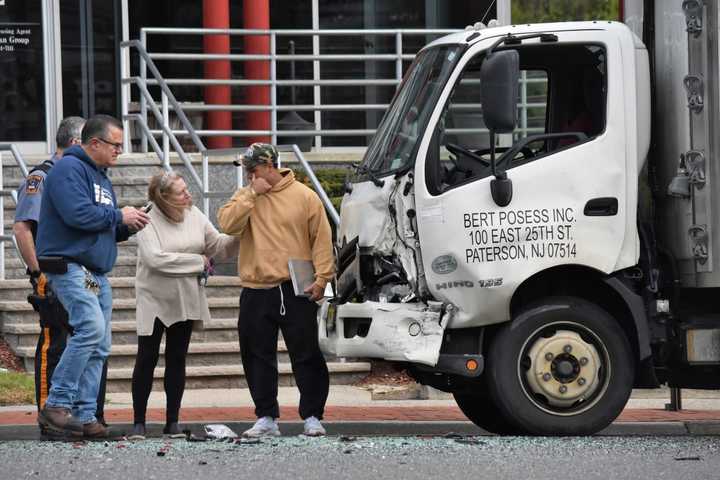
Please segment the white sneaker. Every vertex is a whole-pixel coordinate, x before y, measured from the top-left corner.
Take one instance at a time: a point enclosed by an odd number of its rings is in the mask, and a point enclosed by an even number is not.
[[[253,427],[243,432],[242,436],[245,437],[254,438],[266,436],[280,436],[281,434],[276,420],[269,416],[258,418]]]
[[[312,416],[305,419],[304,424],[304,429],[303,434],[307,436],[322,436],[326,435],[326,431],[319,420],[316,417]]]

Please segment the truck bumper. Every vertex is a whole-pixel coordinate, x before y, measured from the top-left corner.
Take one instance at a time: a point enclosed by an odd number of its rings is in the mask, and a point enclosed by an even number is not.
[[[415,363],[432,366],[437,364],[448,315],[441,315],[441,304],[435,301],[430,304],[416,303],[382,303],[369,301],[362,303],[348,303],[335,306],[326,301],[318,311],[318,326],[319,344],[324,353],[344,357],[363,357]]]

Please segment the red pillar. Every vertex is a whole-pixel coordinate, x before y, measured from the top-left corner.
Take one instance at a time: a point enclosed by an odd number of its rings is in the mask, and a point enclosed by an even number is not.
[[[227,29],[230,25],[229,0],[203,0],[203,27]],[[231,74],[230,60],[207,60],[204,66],[204,78],[209,79],[231,79]],[[230,39],[228,35],[205,35],[203,41],[204,53],[230,54]],[[232,102],[230,85],[221,85],[219,86],[207,86],[204,91],[206,104],[223,104],[228,105]],[[211,111],[206,114],[207,122],[207,129],[214,130],[232,130],[232,116],[230,111]],[[232,137],[223,136],[221,137],[209,137],[206,143],[209,148],[232,148]]]
[[[270,19],[269,0],[243,0],[243,28],[248,29],[261,29],[266,30],[270,28]],[[249,54],[270,54],[270,36],[247,35],[244,39],[244,53]],[[270,86],[251,86],[246,88],[245,103],[253,105],[270,105]],[[270,130],[271,118],[270,111],[256,111],[246,113],[246,126],[248,130]],[[244,70],[246,79],[270,79],[270,61],[246,61]],[[270,142],[271,136],[258,136],[247,140],[250,142]]]

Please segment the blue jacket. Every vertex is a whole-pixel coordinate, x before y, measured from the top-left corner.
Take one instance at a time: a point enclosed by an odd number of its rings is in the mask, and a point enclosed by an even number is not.
[[[46,178],[40,213],[37,243],[37,256],[59,256],[80,264],[97,273],[107,273],[113,268],[117,255],[116,242],[126,240],[129,236],[128,226],[122,224],[122,213],[118,208],[111,182],[104,169],[97,166],[80,146],[73,146],[65,151],[62,159],[57,162]]]

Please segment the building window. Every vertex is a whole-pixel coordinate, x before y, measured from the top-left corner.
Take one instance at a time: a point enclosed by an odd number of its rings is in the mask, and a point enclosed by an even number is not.
[[[8,1],[0,6],[0,93],[0,110],[2,117],[0,124],[0,141],[46,141],[46,126],[44,84],[43,34],[42,23],[42,4],[40,0],[24,0],[22,1]]]

